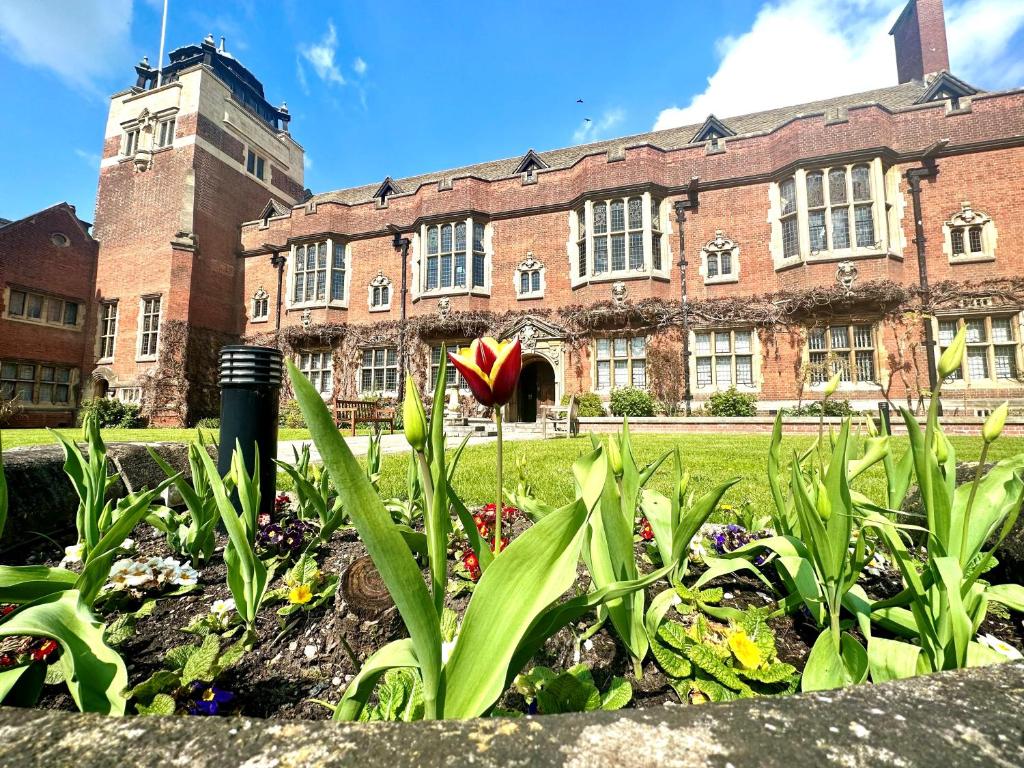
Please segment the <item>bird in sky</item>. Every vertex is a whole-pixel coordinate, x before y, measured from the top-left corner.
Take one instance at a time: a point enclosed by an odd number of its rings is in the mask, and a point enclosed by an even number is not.
[[[576,101],[577,104],[581,104],[585,102],[584,101],[582,98],[578,98]]]

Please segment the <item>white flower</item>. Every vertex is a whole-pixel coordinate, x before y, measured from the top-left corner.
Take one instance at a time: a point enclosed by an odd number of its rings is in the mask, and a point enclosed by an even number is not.
[[[1024,659],[1024,655],[1016,648],[990,634],[986,634],[978,637],[977,639],[980,644],[987,647],[1003,656],[1009,660],[1019,660]]]
[[[689,548],[690,552],[689,556],[692,561],[699,562],[704,561],[707,556],[707,552],[703,538],[695,538],[690,543]]]
[[[60,567],[64,567],[68,564],[81,562],[84,552],[84,543],[77,543],[77,544],[66,547],[64,551],[64,557],[60,563]]]
[[[211,606],[210,611],[215,617],[221,618],[225,617],[235,610],[236,606],[235,602],[233,598],[222,599],[215,600]]]
[[[147,561],[147,565],[151,568],[154,573],[156,580],[159,584],[170,583],[176,583],[178,575],[182,566],[176,559],[168,557],[168,558],[153,557]]]
[[[123,589],[127,587],[127,574],[129,566],[134,562],[129,559],[122,559],[115,562],[112,566],[109,575],[109,582],[107,586],[112,589]]]
[[[198,581],[198,572],[186,563],[177,570],[172,581],[175,585],[182,586],[190,586],[195,585]]]
[[[130,552],[134,551],[135,547],[135,541],[130,538],[125,538],[121,545],[120,544],[120,549],[125,551]]]

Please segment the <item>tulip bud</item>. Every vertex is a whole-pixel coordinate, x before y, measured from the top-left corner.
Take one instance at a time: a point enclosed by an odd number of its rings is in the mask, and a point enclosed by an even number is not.
[[[958,332],[953,340],[940,357],[938,364],[938,373],[940,382],[944,380],[961,367],[966,345],[966,326],[964,326]]]
[[[878,431],[872,416],[868,415],[866,421],[867,432],[870,437],[874,437],[878,435]]]
[[[609,439],[608,448],[608,456],[610,465],[614,474],[617,478],[621,478],[623,474],[623,464],[617,437],[613,436]]]
[[[823,521],[828,521],[832,513],[832,509],[827,490],[821,481],[817,479],[817,491],[816,506],[818,514]]]
[[[409,444],[416,452],[422,452],[425,448],[427,440],[427,421],[425,411],[414,382],[411,375],[407,375],[405,391],[405,397],[402,408],[403,416],[403,430]]]
[[[992,443],[998,438],[1002,431],[1008,414],[1008,402],[1005,402],[989,415],[984,424],[982,431],[982,435],[985,443]]]
[[[825,399],[829,398],[837,389],[842,377],[842,372],[840,371],[835,374],[828,382],[825,386],[823,393]]]
[[[679,482],[678,489],[678,496],[680,504],[684,504],[690,479],[690,475],[689,471],[685,471]]]
[[[944,436],[938,433],[935,438],[934,451],[937,459],[940,464],[945,463],[948,458],[948,444]]]

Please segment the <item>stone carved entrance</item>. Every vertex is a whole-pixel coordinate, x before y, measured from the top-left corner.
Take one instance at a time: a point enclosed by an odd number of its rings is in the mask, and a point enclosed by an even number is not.
[[[524,360],[523,368],[517,391],[517,422],[536,422],[544,406],[555,405],[555,373],[549,361],[543,357],[537,356],[530,359]]]
[[[535,422],[541,416],[542,406],[557,404],[564,391],[564,331],[547,320],[528,315],[519,318],[502,332],[501,339],[520,339],[523,351],[523,369],[516,395],[508,407],[505,420],[512,422]]]

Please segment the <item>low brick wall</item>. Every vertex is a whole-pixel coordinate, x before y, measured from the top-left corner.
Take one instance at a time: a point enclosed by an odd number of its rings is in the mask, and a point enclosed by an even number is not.
[[[745,417],[656,417],[630,417],[629,422],[631,431],[650,433],[714,433],[719,434],[740,433],[771,434],[776,418],[767,416]],[[953,416],[942,418],[941,422],[946,435],[979,435],[985,419],[975,417]],[[593,432],[598,433],[619,432],[623,421],[621,417],[580,417],[580,433]],[[808,434],[817,433],[820,420],[816,417],[788,417],[783,419],[784,434]],[[1012,418],[1007,420],[1003,433],[1007,436],[1024,437],[1024,419]],[[907,434],[899,414],[893,414],[891,424],[892,434]],[[825,425],[838,428],[844,420],[834,417],[827,417],[824,421]],[[854,424],[863,424],[863,418],[855,417]]]
[[[567,766],[574,768],[694,768],[713,765],[722,768],[818,768],[829,763],[850,768],[1024,765],[1024,664],[1018,663],[920,677],[899,682],[781,698],[758,698],[722,704],[527,718],[412,723],[335,723],[328,721],[266,721],[232,718],[149,717],[109,718],[45,710],[0,708],[0,764],[8,768],[67,766],[189,766],[193,768],[281,768],[353,766],[364,768],[432,767]]]

